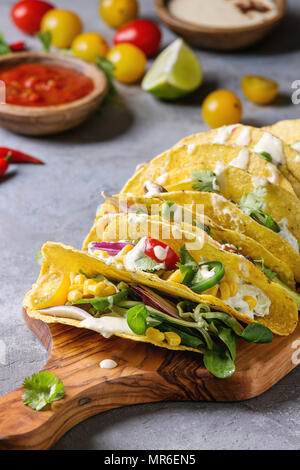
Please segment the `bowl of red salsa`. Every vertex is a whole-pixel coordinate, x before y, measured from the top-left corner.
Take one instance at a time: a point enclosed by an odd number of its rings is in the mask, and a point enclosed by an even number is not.
[[[5,84],[5,103],[0,104],[0,125],[14,132],[29,135],[46,135],[59,133],[79,125],[97,110],[107,91],[107,81],[105,75],[98,67],[75,58],[59,54],[45,53],[23,52],[0,57],[0,80],[1,85]]]

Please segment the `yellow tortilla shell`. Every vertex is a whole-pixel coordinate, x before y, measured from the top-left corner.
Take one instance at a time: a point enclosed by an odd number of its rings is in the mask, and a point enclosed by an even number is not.
[[[169,150],[158,156],[134,174],[132,178],[126,183],[121,192],[122,193],[131,193],[139,195],[143,195],[143,188],[145,181],[150,180],[157,183],[159,178],[163,178],[160,184],[164,187],[171,184],[170,172],[177,170],[179,174],[184,169],[190,167],[197,167],[197,165],[204,162],[209,163],[209,168],[215,168],[218,162],[223,162],[227,167],[233,160],[237,158],[243,148],[231,145],[218,145],[210,143],[198,143],[193,144],[193,152],[188,153],[188,144],[179,145],[175,148]],[[248,163],[245,170],[251,174],[275,180],[277,184],[295,195],[295,193],[291,184],[281,172],[273,164],[268,162],[249,149],[249,156]]]
[[[290,145],[300,141],[300,119],[293,120],[286,120],[280,121],[270,126],[262,128],[262,130],[269,132],[278,137],[285,142]]]
[[[281,164],[278,164],[278,168],[281,172],[292,185],[294,190],[298,197],[300,197],[300,165],[298,159],[299,153],[290,147],[287,143],[282,140],[281,141],[282,148],[285,161]],[[266,131],[261,129],[249,126],[238,125],[234,129],[234,126],[231,133],[226,140],[226,144],[230,144],[233,145],[237,143],[239,137],[246,127],[250,133],[250,139],[249,143],[246,147],[254,151],[254,148],[263,136]],[[191,144],[202,144],[214,142],[218,132],[218,128],[213,130],[206,132],[193,135],[185,138],[172,148],[177,148],[181,146],[185,146]]]
[[[58,272],[67,273],[82,271],[92,277],[101,274],[111,280],[130,282],[136,282],[136,278],[130,273],[118,270],[115,266],[108,266],[98,259],[83,252],[62,244],[48,242],[42,247],[43,263],[39,277],[34,287],[38,286],[42,281],[43,276],[50,272]],[[70,319],[47,315],[41,313],[33,307],[31,300],[32,289],[26,295],[22,304],[30,317],[40,320],[46,323],[59,323],[79,328],[81,328],[79,320]],[[114,333],[115,336],[135,341],[148,343],[171,350],[191,351],[203,354],[203,350],[191,348],[181,345],[175,347],[165,343],[160,343],[150,340],[145,336],[132,335],[121,333]],[[183,297],[196,302],[198,301],[198,295],[185,291]],[[162,284],[160,280],[154,279],[146,284],[157,289]],[[174,296],[181,296],[182,293],[180,289],[175,289]],[[168,294],[168,289],[164,291]]]
[[[132,222],[129,215],[113,214],[97,220],[98,229],[96,241],[117,241],[124,238],[124,227],[126,227],[128,239],[138,239],[144,236],[150,236],[162,241],[169,246],[177,253],[182,245],[186,245],[188,249],[193,242],[192,255],[197,262],[202,262],[203,258],[222,262],[226,272],[234,272],[246,281],[260,288],[271,299],[270,314],[265,317],[256,317],[254,321],[249,317],[231,308],[218,298],[210,295],[197,295],[198,302],[202,302],[217,310],[220,310],[234,316],[243,322],[248,323],[255,321],[268,327],[277,335],[288,335],[295,329],[298,318],[298,312],[295,304],[281,287],[269,281],[263,273],[252,263],[242,256],[225,251],[219,243],[208,236],[204,231],[195,228],[191,234],[190,226],[186,227],[183,223],[182,229],[174,224],[170,225],[149,216],[140,217],[138,222]],[[167,293],[172,296],[176,295],[185,298],[190,298],[185,295],[193,293],[189,288],[181,284],[159,278],[156,274],[146,273],[138,270],[134,273],[126,272],[137,279],[139,283],[154,287],[152,283],[155,279],[157,289]]]
[[[266,266],[276,272],[279,278],[292,289],[296,289],[293,271],[289,265],[278,258],[255,240],[241,233],[221,226],[216,223],[206,215],[206,211],[204,206],[204,214],[200,214],[197,210],[197,203],[193,202],[185,202],[184,197],[176,201],[172,201],[171,195],[167,200],[175,202],[179,206],[186,204],[185,208],[187,216],[191,221],[196,218],[198,222],[205,224],[210,228],[213,238],[222,244],[225,243],[232,244],[239,248],[241,254],[254,260],[258,260],[263,259]],[[157,205],[160,206],[165,202],[166,198],[146,198],[141,196],[123,195],[115,197],[116,201],[123,200],[130,205],[135,205],[135,207],[143,207],[147,211],[149,215],[153,215],[153,206],[155,209],[155,213],[157,213]],[[96,217],[96,221],[102,212],[107,212],[109,207],[112,213],[116,213],[117,209],[111,202],[106,202],[102,207]],[[85,242],[83,248],[85,249],[90,241],[93,241],[94,233],[90,233]],[[165,194],[175,194],[173,193],[163,193],[162,196]]]

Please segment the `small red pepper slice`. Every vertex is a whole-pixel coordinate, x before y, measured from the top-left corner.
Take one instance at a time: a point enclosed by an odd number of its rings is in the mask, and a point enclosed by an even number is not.
[[[145,255],[156,261],[158,263],[165,263],[166,268],[171,270],[176,269],[176,264],[181,262],[179,258],[172,248],[160,241],[149,237],[145,241],[145,246],[144,251]]]
[[[17,150],[12,149],[3,147],[0,147],[0,158],[5,159],[9,154],[10,156],[10,163],[23,163],[40,164],[44,164],[44,162],[37,158],[24,153]]]
[[[25,50],[26,48],[25,43],[24,41],[21,41],[10,44],[9,46],[12,52],[20,52]]]
[[[9,154],[4,158],[0,158],[0,177],[4,175],[6,172],[9,166],[11,156]]]

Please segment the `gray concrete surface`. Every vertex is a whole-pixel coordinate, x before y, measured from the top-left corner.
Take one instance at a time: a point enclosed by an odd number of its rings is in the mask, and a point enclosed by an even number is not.
[[[22,149],[46,161],[46,166],[20,166],[12,168],[7,177],[0,181],[0,393],[4,394],[20,385],[24,377],[38,371],[45,363],[47,355],[38,341],[24,324],[21,315],[21,300],[36,278],[39,269],[35,262],[35,253],[46,240],[61,241],[78,247],[92,222],[102,189],[109,193],[117,192],[133,171],[137,163],[151,158],[188,134],[206,129],[201,117],[201,102],[207,93],[216,88],[229,88],[241,95],[239,83],[245,73],[257,73],[273,77],[281,83],[281,94],[273,106],[259,107],[244,100],[243,122],[259,126],[287,118],[298,118],[300,107],[291,103],[291,83],[300,77],[299,63],[300,59],[300,2],[291,0],[288,15],[280,27],[260,45],[246,51],[230,54],[198,51],[205,74],[205,81],[200,91],[177,104],[159,102],[136,86],[118,86],[119,92],[126,105],[122,107],[113,104],[76,130],[49,138],[26,138],[0,130],[0,145]],[[129,407],[105,413],[90,419],[67,433],[54,448],[61,449],[299,449],[300,432],[299,387],[300,369],[298,368],[261,397],[239,404],[183,403],[169,403]],[[96,14],[97,0],[79,1],[55,0],[58,6],[71,8],[82,15],[86,30],[100,31],[110,39],[113,32],[101,22]],[[0,29],[11,42],[23,36],[11,24],[8,13],[13,0],[0,0]],[[140,2],[142,16],[154,17],[152,1],[146,0]],[[167,45],[176,36],[164,29],[163,45]],[[32,47],[39,48],[35,41],[26,39]]]

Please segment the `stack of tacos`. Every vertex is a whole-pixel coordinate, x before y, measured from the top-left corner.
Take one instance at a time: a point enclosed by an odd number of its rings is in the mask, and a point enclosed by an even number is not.
[[[39,278],[25,298],[24,305],[29,315],[47,322],[58,322],[96,331],[107,337],[114,335],[133,340],[147,342],[159,347],[175,350],[186,350],[203,354],[203,361],[208,370],[220,379],[234,374],[238,339],[254,342],[271,342],[274,334],[284,336],[291,334],[297,326],[300,301],[297,286],[300,282],[300,155],[295,144],[300,138],[300,123],[288,121],[270,128],[260,129],[242,125],[228,126],[188,137],[151,161],[140,166],[118,196],[103,195],[106,201],[98,208],[95,221],[80,250],[49,242],[42,247],[43,263]],[[299,131],[291,131],[294,125]]]

